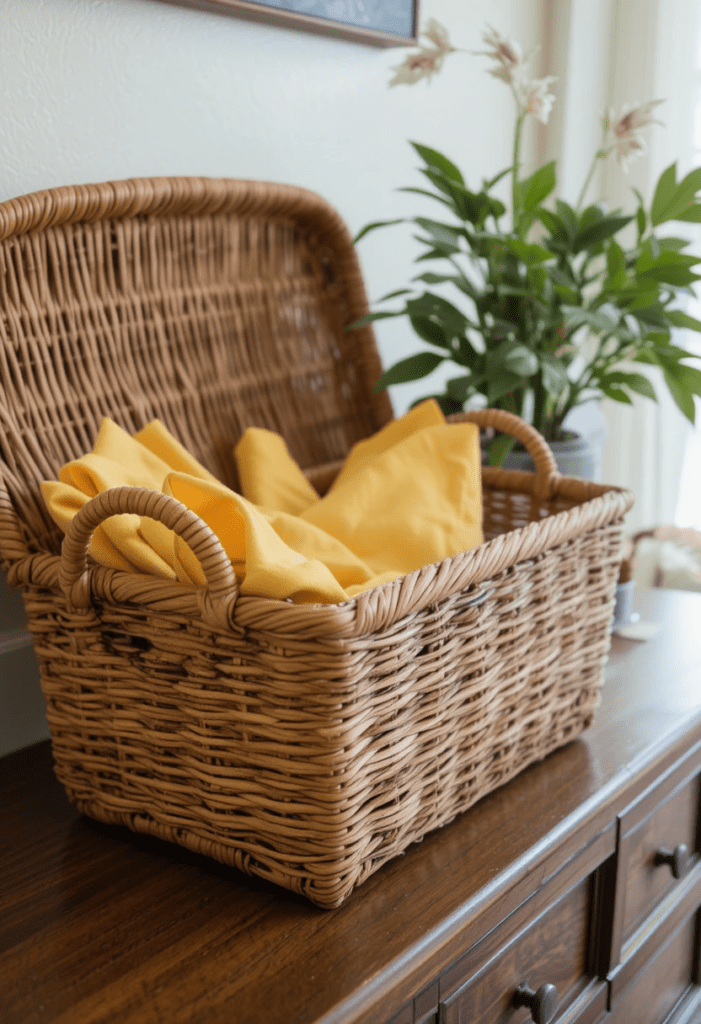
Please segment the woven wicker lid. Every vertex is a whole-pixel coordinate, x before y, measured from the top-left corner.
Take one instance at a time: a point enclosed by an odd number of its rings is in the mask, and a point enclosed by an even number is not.
[[[47,517],[39,492],[40,480],[54,477],[62,463],[90,451],[102,418],[108,415],[132,433],[156,417],[201,461],[229,486],[237,486],[231,449],[245,428],[254,424],[281,432],[300,465],[311,466],[341,458],[354,442],[378,429],[393,415],[387,393],[374,394],[373,386],[381,370],[372,328],[349,332],[346,325],[367,312],[367,301],[353,242],[340,216],[319,196],[294,186],[209,178],[152,178],[52,189],[0,203],[0,505],[33,550],[58,550],[59,534]],[[0,554],[11,556],[0,534]]]

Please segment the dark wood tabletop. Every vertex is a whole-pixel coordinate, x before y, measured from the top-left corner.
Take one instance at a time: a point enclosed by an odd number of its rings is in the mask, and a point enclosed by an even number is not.
[[[644,618],[661,624],[657,636],[643,642],[614,638],[601,705],[593,728],[379,870],[336,911],[319,910],[295,895],[164,842],[93,822],[72,809],[52,772],[49,743],[39,744],[0,760],[0,1020],[5,1024],[326,1024],[333,1022],[383,1022],[400,1006],[402,993],[415,993],[490,926],[495,925],[541,885],[599,819],[603,828],[620,809],[623,789],[633,781],[641,791],[673,758],[684,737],[701,733],[701,594],[648,590],[639,594],[635,605]]]

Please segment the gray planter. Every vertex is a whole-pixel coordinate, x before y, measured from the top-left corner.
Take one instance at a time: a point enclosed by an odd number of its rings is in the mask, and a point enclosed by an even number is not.
[[[559,472],[563,475],[579,477],[586,480],[600,482],[602,454],[601,445],[598,440],[579,436],[567,440],[554,442],[550,444]],[[503,468],[534,471],[534,464],[528,452],[513,449],[503,464]]]

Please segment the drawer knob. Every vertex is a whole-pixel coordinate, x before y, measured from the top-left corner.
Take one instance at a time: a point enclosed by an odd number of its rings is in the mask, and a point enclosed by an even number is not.
[[[513,1001],[514,1007],[526,1007],[530,1010],[534,1024],[548,1024],[555,1012],[558,996],[556,986],[546,983],[535,992],[525,985],[519,985],[514,992]]]
[[[658,851],[655,858],[655,865],[661,865],[666,864],[670,866],[674,878],[678,880],[684,877],[687,869],[689,857],[689,852],[686,844],[680,844],[672,851],[663,848]]]

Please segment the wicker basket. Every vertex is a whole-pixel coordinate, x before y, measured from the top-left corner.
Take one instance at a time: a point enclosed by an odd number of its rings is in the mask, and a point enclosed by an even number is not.
[[[311,606],[237,595],[235,576],[216,538],[192,512],[154,492],[122,488],[97,497],[81,512],[65,542],[46,513],[38,486],[68,460],[90,450],[103,415],[134,432],[157,415],[191,452],[231,487],[236,485],[231,448],[248,424],[277,429],[320,487],[333,477],[335,460],[391,418],[388,398],[371,390],[380,368],[371,328],[349,333],[344,326],[368,309],[355,253],[344,223],[319,197],[290,187],[224,180],[157,178],[53,190],[0,204],[0,415],[0,552],[11,583],[22,588],[41,670],[57,774],[77,808],[98,819],[160,836],[304,894],[321,907],[335,907],[377,867],[591,724],[599,696],[619,565],[622,517],[632,500],[627,492],[558,476],[548,448],[532,429],[504,413],[470,414],[479,423],[512,429],[532,450],[538,473],[484,469],[485,544],[335,606]],[[102,568],[85,559],[90,533],[104,517],[128,511],[160,518],[187,539],[203,563],[209,585],[203,589]]]

